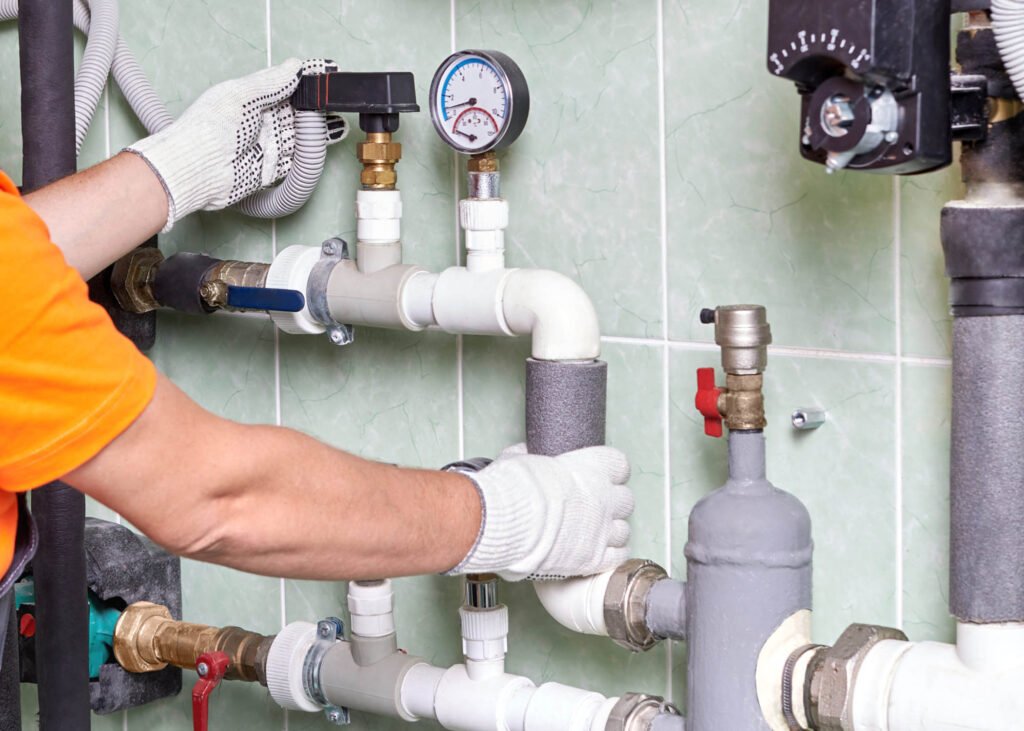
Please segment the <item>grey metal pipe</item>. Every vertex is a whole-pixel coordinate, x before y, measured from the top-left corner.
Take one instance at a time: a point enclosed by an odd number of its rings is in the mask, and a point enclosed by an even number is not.
[[[765,477],[765,443],[762,431],[732,432],[729,437],[729,479],[726,484],[697,503],[689,518],[689,540],[685,549],[688,571],[687,632],[689,654],[687,680],[687,728],[691,731],[749,731],[769,729],[759,703],[755,681],[758,656],[765,642],[783,621],[798,611],[811,608],[811,523],[807,510],[797,498],[774,487]]]
[[[963,622],[988,623],[1024,621],[1024,411],[1021,401],[1024,390],[1024,315],[1006,316],[956,318],[953,327],[953,389],[951,474],[950,611]]]
[[[41,730],[77,731],[90,728],[88,653],[88,612],[84,545],[84,496],[63,483],[52,483],[33,494],[32,506],[40,534],[39,548],[33,566],[36,594],[36,657]],[[23,151],[23,189],[29,192],[76,171],[74,87],[73,0],[24,0],[20,3],[18,23],[19,33]]]
[[[648,596],[645,617],[648,629],[656,636],[665,639],[684,640],[686,636],[686,623],[687,589],[686,583],[669,579],[665,579],[654,584]]]

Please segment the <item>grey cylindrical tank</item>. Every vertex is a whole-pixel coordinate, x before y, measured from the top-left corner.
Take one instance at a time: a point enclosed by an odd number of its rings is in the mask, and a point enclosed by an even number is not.
[[[729,433],[729,480],[724,486],[702,499],[691,512],[686,552],[688,571],[687,625],[688,657],[687,731],[749,731],[769,729],[759,705],[755,683],[758,656],[766,640],[791,614],[811,607],[811,522],[807,510],[797,498],[775,487],[765,479],[765,443],[762,431]]]
[[[950,610],[961,621],[980,623],[1024,621],[1024,405],[1024,315],[956,318],[953,327],[953,400],[951,466]]]

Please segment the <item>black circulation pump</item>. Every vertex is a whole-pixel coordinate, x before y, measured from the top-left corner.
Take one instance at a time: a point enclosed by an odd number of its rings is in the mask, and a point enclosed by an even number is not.
[[[952,158],[950,90],[950,0],[769,0],[768,71],[796,83],[801,99],[801,152],[805,158],[826,165],[829,171],[845,168],[893,174],[921,173],[948,165]]]

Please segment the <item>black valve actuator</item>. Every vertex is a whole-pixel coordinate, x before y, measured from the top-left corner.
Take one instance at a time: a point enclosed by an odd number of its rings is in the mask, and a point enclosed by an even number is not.
[[[920,173],[950,164],[952,157],[952,143],[950,101],[950,0],[769,0],[768,70],[774,75],[796,82],[802,103],[800,139],[803,157],[827,166],[830,171],[846,168],[894,174]]]
[[[359,113],[360,117],[360,127],[365,132],[396,132],[399,125],[399,114],[420,111],[416,99],[414,75],[409,72],[331,72],[303,76],[292,98],[292,104],[298,110]]]

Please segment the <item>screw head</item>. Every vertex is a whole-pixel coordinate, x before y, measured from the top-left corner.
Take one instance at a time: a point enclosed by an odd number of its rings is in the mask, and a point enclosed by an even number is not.
[[[205,663],[199,663],[196,668],[197,672],[200,677],[205,677],[209,671],[209,666]]]
[[[329,338],[333,344],[341,344],[344,339],[343,333],[339,330],[332,330],[329,334]]]
[[[322,251],[325,255],[332,256],[337,253],[337,246],[333,240],[327,240],[322,245]]]

